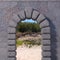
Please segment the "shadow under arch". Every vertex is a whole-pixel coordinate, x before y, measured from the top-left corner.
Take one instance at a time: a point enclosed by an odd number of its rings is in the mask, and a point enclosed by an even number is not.
[[[56,56],[57,52],[57,49],[56,51],[57,47],[57,41],[56,36],[57,38],[56,28],[52,21],[47,17],[47,20],[49,21],[50,29],[51,34],[50,32],[51,35],[51,60],[57,60],[57,54]]]

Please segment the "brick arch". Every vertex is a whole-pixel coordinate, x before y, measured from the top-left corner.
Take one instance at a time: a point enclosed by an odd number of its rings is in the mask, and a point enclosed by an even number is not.
[[[51,45],[50,47],[51,41],[50,43],[51,39],[50,41],[51,38],[50,33],[50,27],[49,22],[46,17],[42,14],[40,14],[37,10],[30,8],[25,8],[25,10],[21,10],[19,13],[15,14],[13,14],[12,20],[9,21],[8,32],[8,60],[16,60],[16,38],[15,34],[16,36],[15,32],[16,34],[16,29],[17,23],[23,20],[27,19],[31,19],[35,20],[40,24],[41,28],[41,34],[43,39],[42,42],[42,46],[43,44],[42,49],[42,60],[51,60],[50,56],[51,58],[51,47],[50,49]]]

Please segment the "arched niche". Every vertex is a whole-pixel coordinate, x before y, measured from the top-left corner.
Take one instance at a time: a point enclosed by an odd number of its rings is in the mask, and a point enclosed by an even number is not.
[[[45,16],[43,14],[39,13],[40,12],[36,10],[31,8],[25,8],[25,10],[21,10],[19,13],[15,14],[13,14],[12,18],[13,19],[9,21],[8,30],[8,60],[16,60],[16,29],[17,23],[23,20],[28,19],[32,19],[37,21],[41,28],[41,34],[43,39],[42,42],[42,46],[43,44],[42,49],[42,60],[51,60],[51,44],[50,46],[51,42],[51,39],[50,41],[51,37],[50,32],[50,27],[49,22]]]

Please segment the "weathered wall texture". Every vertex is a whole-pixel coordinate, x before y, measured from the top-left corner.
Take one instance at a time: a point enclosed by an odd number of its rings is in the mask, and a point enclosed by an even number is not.
[[[60,60],[60,1],[29,1],[31,2],[27,1],[12,1],[14,2],[10,1],[11,2],[6,1],[4,2],[0,2],[0,60],[9,60],[7,59],[8,53],[7,55],[8,47],[8,39],[7,36],[8,36],[7,32],[8,34],[7,29],[9,20],[11,20],[11,18],[9,17],[11,17],[13,13],[19,12],[19,10],[24,9],[26,7],[31,7],[38,10],[39,11],[41,11],[39,12],[43,14],[47,17],[48,17],[51,24],[50,27],[51,25],[51,35],[52,33],[51,40],[51,47],[52,51],[51,49],[52,54],[52,58],[51,56],[52,60]]]

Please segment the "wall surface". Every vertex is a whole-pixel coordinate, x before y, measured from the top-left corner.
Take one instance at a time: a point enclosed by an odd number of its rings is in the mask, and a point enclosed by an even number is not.
[[[52,57],[51,55],[51,60],[60,60],[60,1],[55,0],[51,1],[53,0],[47,0],[43,1],[45,0],[39,0],[41,1],[35,0],[37,1],[0,1],[0,60],[9,60],[7,59],[8,53],[7,55],[8,49],[8,32],[7,31],[9,20],[11,20],[11,18],[9,17],[11,17],[13,13],[19,12],[20,10],[25,8],[26,7],[31,7],[40,11],[40,13],[44,14],[49,20],[51,24],[50,27],[51,25],[51,35],[52,33],[51,40],[51,49],[52,55],[51,53]]]

